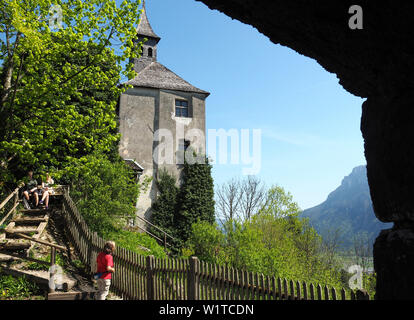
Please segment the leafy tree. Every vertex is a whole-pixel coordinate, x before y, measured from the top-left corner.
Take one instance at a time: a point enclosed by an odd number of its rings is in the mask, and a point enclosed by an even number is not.
[[[121,160],[117,162],[110,162],[107,157],[99,154],[93,154],[76,160],[75,165],[68,167],[61,171],[56,172],[56,176],[61,182],[70,184],[71,196],[74,200],[77,207],[92,231],[95,231],[102,236],[109,232],[123,228],[128,220],[135,216],[135,205],[139,192],[139,187],[135,182],[134,172]]]
[[[207,261],[222,264],[226,263],[236,268],[278,277],[330,285],[338,288],[342,287],[341,274],[336,268],[338,266],[327,265],[321,252],[321,238],[309,224],[308,220],[303,220],[298,217],[299,208],[292,198],[290,194],[285,192],[282,187],[273,187],[268,192],[266,206],[248,220],[241,221],[233,220],[227,220],[224,225],[219,228],[206,222],[198,222],[193,225],[192,232],[183,251],[187,254],[193,254]]]
[[[186,241],[189,237],[191,233],[191,226],[198,221],[205,221],[211,224],[215,223],[214,198],[214,190],[213,179],[211,175],[211,164],[209,164],[208,159],[205,159],[205,163],[198,163],[190,164],[185,162],[183,170],[183,181],[179,196],[179,206],[177,218],[177,226],[179,227],[181,240]]]
[[[134,44],[132,40],[135,35],[134,25],[137,21],[139,1],[125,0],[118,7],[115,0],[89,1],[68,0],[64,1],[38,0],[4,0],[0,5],[1,14],[0,19],[0,60],[2,64],[0,79],[0,116],[5,123],[0,129],[0,180],[14,182],[29,164],[40,168],[50,166],[61,167],[97,149],[105,151],[114,150],[113,145],[118,138],[114,133],[116,128],[115,105],[118,96],[123,89],[117,87],[120,71],[125,76],[131,77],[133,73],[131,63],[123,66],[122,62],[138,54],[140,44]],[[52,4],[58,4],[62,11],[62,27],[54,30],[49,23],[49,10]],[[116,51],[108,49],[115,39],[125,44]]]
[[[211,224],[205,221],[200,221],[192,224],[192,232],[190,238],[188,242],[188,246],[183,249],[184,256],[195,255],[200,259],[211,263],[224,262],[222,249],[224,244],[225,238],[223,233],[218,229],[217,224]]]
[[[259,210],[259,214],[265,213],[270,214],[276,217],[286,217],[294,215],[296,216],[300,213],[300,209],[297,203],[293,201],[293,196],[288,191],[287,194],[282,187],[278,186],[273,186],[268,190],[263,207]]]
[[[166,232],[175,237],[177,236],[178,231],[176,227],[177,200],[178,200],[179,189],[176,185],[176,178],[172,176],[164,169],[160,171],[158,180],[157,181],[157,186],[159,193],[155,202],[152,207],[152,223]],[[163,234],[157,229],[152,227],[151,232],[155,234],[163,240]]]
[[[157,257],[166,257],[164,250],[155,240],[148,235],[130,231],[126,228],[127,222],[131,219],[135,217],[135,206],[137,198],[143,186],[139,185],[135,182],[135,173],[120,158],[116,161],[112,161],[105,155],[95,153],[76,160],[75,165],[66,168],[55,173],[60,182],[70,185],[70,194],[82,216],[90,229],[98,233],[101,237],[115,241],[119,246],[129,249],[143,255],[151,254]],[[150,250],[149,252],[142,247]]]
[[[322,243],[322,238],[317,232],[310,224],[308,219],[296,219],[300,225],[300,232],[296,234],[296,236],[294,239],[296,248],[299,250],[300,255],[300,259],[303,263],[305,267],[305,271],[306,275],[311,276],[318,272],[320,255],[320,250]]]

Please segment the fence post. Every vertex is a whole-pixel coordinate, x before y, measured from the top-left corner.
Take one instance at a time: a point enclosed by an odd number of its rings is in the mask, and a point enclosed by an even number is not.
[[[164,249],[166,252],[167,249],[167,245],[166,234],[164,231]]]
[[[14,198],[14,205],[16,205],[17,201],[18,203],[19,197],[19,190],[17,190],[17,191]],[[17,209],[13,210],[16,211],[16,210]]]
[[[369,300],[369,295],[367,291],[363,289],[358,289],[356,292],[356,300]]]
[[[52,269],[56,262],[56,249],[53,247],[51,247],[50,267],[51,268],[50,271],[52,271]],[[55,287],[54,282],[52,286],[49,282],[49,291],[50,293],[54,293],[55,291]],[[56,269],[54,269],[52,274],[51,272],[49,276],[54,279],[54,275],[56,274]]]
[[[199,300],[199,261],[197,257],[191,257],[189,260],[188,281],[188,300]]]
[[[154,273],[153,269],[154,261],[154,256],[147,256],[146,259],[146,267],[147,287],[147,300],[154,300],[155,294],[154,289]]]

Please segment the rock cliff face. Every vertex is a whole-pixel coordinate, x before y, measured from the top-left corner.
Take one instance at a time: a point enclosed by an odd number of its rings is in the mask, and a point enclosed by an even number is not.
[[[361,130],[364,138],[368,181],[375,214],[382,222],[395,222],[394,228],[382,233],[377,239],[374,249],[374,263],[377,274],[377,299],[414,299],[414,286],[414,244],[410,239],[414,238],[414,147],[414,131],[412,127],[414,116],[414,21],[414,2],[403,0],[374,1],[364,0],[358,1],[358,5],[363,9],[363,30],[353,30],[349,29],[350,9],[354,1],[340,0],[196,0],[203,2],[212,9],[217,9],[231,17],[256,27],[258,31],[268,36],[271,41],[291,48],[302,54],[315,59],[328,71],[336,74],[342,86],[348,91],[358,96],[367,98],[363,105],[362,112]]]
[[[352,173],[344,178],[340,186],[328,195],[327,200],[317,206],[304,210],[301,216],[309,218],[311,223],[322,236],[331,230],[338,228],[341,230],[341,236],[342,248],[349,249],[353,247],[353,238],[359,233],[365,233],[369,235],[369,239],[373,241],[382,229],[391,228],[392,224],[385,224],[379,221],[375,216],[371,201],[369,188],[367,180],[366,166],[358,166],[352,170]]]

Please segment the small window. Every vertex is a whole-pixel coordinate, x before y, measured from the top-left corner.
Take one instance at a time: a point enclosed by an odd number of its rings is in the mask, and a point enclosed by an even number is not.
[[[189,112],[188,103],[187,101],[177,100],[176,101],[176,106],[175,113],[176,117],[189,117]]]
[[[180,139],[179,142],[178,150],[181,151],[186,151],[190,145],[190,141],[184,139]]]
[[[148,48],[148,57],[153,57],[153,49],[152,48]]]

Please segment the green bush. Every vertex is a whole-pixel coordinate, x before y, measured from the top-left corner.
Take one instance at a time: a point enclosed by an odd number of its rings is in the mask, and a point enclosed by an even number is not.
[[[240,223],[234,222],[222,229],[211,225],[207,222],[198,222],[192,225],[192,233],[182,252],[185,256],[195,255],[202,261],[218,264],[227,264],[234,268],[282,278],[330,285],[338,288],[342,287],[340,272],[326,266],[323,259],[316,253],[306,259],[304,250],[297,246],[298,235],[289,230],[291,224],[286,219],[270,216],[264,217],[253,217],[251,222]],[[263,219],[267,220],[265,225]],[[296,223],[301,222],[297,219]]]
[[[183,180],[178,197],[178,205],[175,224],[180,239],[184,242],[191,236],[192,225],[198,221],[206,221],[212,225],[215,221],[215,216],[214,185],[211,173],[212,167],[207,158],[204,163],[197,163],[191,164],[186,161],[184,164],[183,173]],[[195,152],[192,157],[196,157]]]
[[[25,265],[28,270],[39,270],[48,271],[50,267],[50,264],[51,256],[49,253],[47,256],[43,257],[38,257],[35,259],[40,260],[49,263],[49,265],[40,263],[38,262],[29,262]],[[64,268],[65,264],[63,256],[59,253],[57,253],[55,257],[55,264],[60,266]],[[29,255],[31,258],[35,258],[34,255],[33,251],[30,251]]]
[[[372,274],[365,273],[363,276],[363,288],[369,293],[370,297],[370,299],[373,299],[375,295],[376,291],[376,273]]]
[[[135,174],[124,162],[121,158],[109,159],[105,155],[95,154],[81,159],[75,162],[76,164],[59,173],[61,180],[70,183],[70,194],[89,228],[103,238],[109,240],[113,240],[119,246],[147,256],[148,252],[138,248],[141,246],[150,249],[150,254],[159,257],[165,257],[163,249],[155,240],[146,235],[125,230],[128,220],[135,218],[135,206],[137,198],[139,194],[140,188],[135,179]]]
[[[228,219],[220,228],[216,225],[212,226],[209,222],[201,221],[193,224],[191,234],[183,251],[184,255],[194,255],[205,261],[218,264],[227,264],[234,268],[261,273],[267,275],[296,280],[329,285],[338,288],[342,288],[341,275],[337,266],[331,265],[326,262],[321,251],[322,239],[310,225],[308,221],[298,218],[299,207],[292,199],[291,195],[287,193],[280,187],[272,187],[268,192],[268,196],[265,204],[259,212],[243,222]]]
[[[178,237],[178,232],[176,224],[177,199],[179,191],[179,189],[176,185],[176,178],[172,176],[164,169],[160,171],[159,176],[156,182],[159,193],[155,202],[152,207],[152,223],[169,234],[174,237]],[[151,227],[150,232],[162,239],[163,239],[164,235],[158,228]],[[177,252],[177,247],[173,249]]]
[[[120,159],[117,161],[110,161],[106,156],[98,154],[93,154],[75,161],[73,165],[58,173],[61,180],[70,184],[70,194],[83,217],[91,230],[96,232],[101,235],[106,232],[111,232],[119,229],[126,225],[128,220],[134,217],[136,200],[139,193],[139,187],[135,180],[134,172]]]
[[[192,225],[192,232],[189,240],[186,247],[182,249],[182,256],[187,257],[193,255],[195,255],[201,260],[212,263],[224,262],[224,257],[221,257],[222,252],[222,248],[224,244],[225,238],[222,232],[219,231],[217,225],[212,225],[208,222],[203,221],[199,221]]]
[[[145,256],[149,255],[153,255],[158,258],[165,258],[166,254],[163,248],[158,244],[156,240],[148,235],[140,233],[124,230],[117,230],[103,234],[104,238],[109,239],[116,242],[117,246],[124,248]],[[150,251],[145,250],[139,247],[143,247],[149,249]]]
[[[43,295],[43,292],[36,284],[29,281],[24,277],[14,277],[10,275],[0,275],[0,300],[24,299],[36,295]]]

